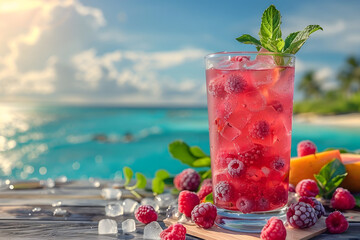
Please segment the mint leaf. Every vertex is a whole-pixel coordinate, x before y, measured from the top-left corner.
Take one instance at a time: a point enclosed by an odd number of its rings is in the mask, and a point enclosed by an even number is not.
[[[123,170],[124,175],[125,179],[124,187],[125,186],[127,186],[130,182],[133,175],[133,173],[132,169],[128,167],[124,167]]]
[[[211,194],[208,194],[205,198],[204,202],[207,202],[214,203],[213,198],[213,193],[209,193]]]
[[[280,12],[276,9],[274,5],[270,5],[264,12],[262,18],[262,20],[259,33],[261,45],[268,50],[274,52],[281,52],[284,46],[284,42],[282,38],[281,37],[282,35],[280,27],[281,21],[281,17]]]
[[[347,153],[356,154],[356,152],[348,150],[349,149],[341,148],[328,148],[323,151],[326,151],[339,150],[340,153]]]
[[[137,188],[142,189],[144,189],[146,186],[146,177],[141,173],[137,172],[135,175],[137,180],[136,184],[130,187],[126,187],[126,189],[131,190],[133,190]]]
[[[193,167],[210,167],[211,165],[211,161],[209,157],[204,157],[206,158],[201,158],[194,161],[193,163]]]
[[[200,147],[196,146],[192,146],[191,148],[190,146],[190,151],[192,154],[194,156],[199,158],[208,157],[208,155],[204,153],[202,149]]]
[[[163,169],[158,169],[160,170],[157,170],[155,174],[155,178],[158,178],[162,180],[166,179],[170,177],[170,175],[167,171]]]
[[[360,196],[354,196],[354,197],[356,201],[356,206],[360,208]]]
[[[297,32],[290,33],[286,38],[285,40],[284,51],[286,51],[286,50],[291,44],[295,38],[300,32],[301,31],[297,31]]]
[[[319,173],[314,175],[320,191],[320,195],[324,197],[325,198],[330,198],[335,189],[339,186],[347,174],[346,169],[342,162],[337,159],[334,159],[334,160],[330,162],[322,167]]]
[[[211,173],[212,175],[211,169],[210,169],[206,171],[199,172],[200,175],[202,180],[209,178],[211,178]]]
[[[152,181],[152,189],[153,193],[158,194],[159,194],[163,193],[165,185],[163,180],[159,178],[154,178]]]
[[[169,151],[173,158],[180,160],[181,162],[190,166],[193,166],[193,163],[197,158],[191,153],[190,148],[187,144],[182,141],[178,140],[171,143],[170,143],[168,147]]]
[[[299,51],[302,46],[310,36],[313,32],[315,32],[319,30],[324,30],[318,25],[309,25],[303,30],[296,33],[298,34],[295,33],[290,34],[287,38],[288,42],[288,46],[284,52],[294,54]],[[297,35],[295,37],[294,34],[295,34]],[[292,34],[293,34],[293,36],[291,36]]]
[[[167,178],[163,180],[166,185],[173,185],[174,177],[171,177]]]
[[[241,43],[248,44],[250,44],[255,45],[258,51],[261,49],[261,42],[255,38],[248,34],[245,34],[241,36],[235,39]]]

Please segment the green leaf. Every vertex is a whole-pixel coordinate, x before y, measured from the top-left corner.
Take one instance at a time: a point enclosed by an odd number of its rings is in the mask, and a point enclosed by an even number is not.
[[[130,182],[132,178],[133,174],[133,173],[132,169],[128,167],[124,167],[123,170],[124,175],[125,177],[125,181],[124,186],[127,186]]]
[[[199,158],[208,157],[208,155],[204,153],[202,149],[200,147],[196,146],[192,146],[191,148],[190,146],[190,151],[192,155]]]
[[[319,186],[319,189],[323,189],[325,186],[327,182],[327,180],[321,175],[314,174],[314,176]]]
[[[213,193],[211,193],[206,196],[204,201],[207,202],[214,203],[213,198]]]
[[[175,185],[173,184],[174,178],[175,177],[168,177],[170,178],[163,179],[164,183],[167,185]]]
[[[126,187],[126,189],[131,190],[133,190],[137,188],[142,189],[144,189],[146,186],[146,177],[141,173],[137,172],[135,175],[137,180],[136,184],[130,187]]]
[[[211,161],[209,157],[204,157],[206,158],[201,158],[194,161],[193,164],[194,167],[211,167]]]
[[[212,175],[211,169],[210,169],[206,171],[201,174],[201,179],[203,180],[209,178],[211,178],[211,173]]]
[[[285,52],[287,48],[288,48],[295,38],[300,32],[301,31],[297,31],[297,32],[290,33],[286,38],[285,41],[284,50]]]
[[[323,151],[326,151],[339,150],[340,153],[346,153],[357,154],[353,151],[351,151],[347,149],[343,148],[328,148]]]
[[[276,9],[274,5],[270,5],[263,13],[261,25],[259,34],[260,38],[261,45],[268,50],[274,52],[281,52],[284,45],[284,42],[281,37],[282,35],[280,27],[281,21],[281,17],[280,12]]]
[[[162,180],[166,179],[170,177],[170,175],[167,171],[163,169],[158,169],[160,170],[157,170],[155,174],[155,178],[158,178]]]
[[[241,36],[235,39],[241,43],[248,44],[250,44],[255,45],[258,51],[260,50],[261,46],[261,42],[257,39],[248,34],[245,34]]]
[[[159,194],[163,193],[165,185],[163,180],[159,178],[154,178],[152,181],[152,189],[153,193],[158,194]]]
[[[354,197],[356,201],[356,206],[360,208],[360,196],[354,196]]]
[[[310,36],[313,33],[319,30],[324,30],[318,25],[309,25],[303,30],[299,32],[297,32],[296,36],[289,36],[287,37],[288,41],[288,45],[289,45],[284,52],[294,54],[298,52],[302,46]],[[294,34],[296,33],[291,33]]]
[[[181,162],[190,166],[193,166],[193,163],[197,158],[191,153],[190,148],[187,144],[182,141],[178,140],[171,143],[169,145],[168,149],[173,158],[180,160]]]

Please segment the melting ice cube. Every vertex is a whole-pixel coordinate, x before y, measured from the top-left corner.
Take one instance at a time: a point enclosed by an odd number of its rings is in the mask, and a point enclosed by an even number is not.
[[[119,216],[124,214],[124,208],[122,204],[123,203],[117,202],[110,202],[112,203],[108,203],[105,207],[105,210],[106,216],[114,217]]]
[[[152,206],[155,210],[156,211],[160,210],[159,209],[159,206],[155,200],[151,198],[145,198],[141,200],[141,205],[148,205]]]
[[[134,220],[135,219],[128,219],[122,222],[122,229],[123,233],[128,233],[136,231],[136,224]]]
[[[109,200],[118,200],[120,199],[122,195],[122,191],[118,189],[109,188],[105,188],[103,189],[102,190],[101,195],[104,199]]]
[[[158,204],[160,208],[162,208],[166,207],[170,205],[175,201],[174,196],[170,193],[164,193],[166,194],[161,194],[156,196],[155,199],[156,203]]]
[[[137,208],[139,205],[139,203],[131,199],[125,199],[123,202],[123,206],[124,214],[130,214],[134,212]]]
[[[253,91],[246,93],[244,96],[244,101],[246,104],[246,108],[251,111],[254,112],[258,112],[264,110],[266,106],[266,100],[264,96],[258,91]]]
[[[143,239],[156,240],[160,239],[160,234],[162,231],[163,230],[157,221],[153,221],[145,226],[144,231]]]
[[[178,206],[176,205],[171,205],[167,208],[166,212],[166,216],[167,218],[178,219],[180,216],[180,212],[178,210]]]
[[[54,216],[66,216],[68,214],[67,210],[59,208],[56,208],[53,213]]]
[[[99,221],[98,228],[98,234],[116,234],[118,233],[118,229],[116,221],[109,219],[103,219]]]
[[[40,207],[36,207],[32,209],[32,212],[40,212],[41,210],[41,208]]]
[[[61,201],[57,201],[57,202],[52,203],[52,207],[58,207],[62,205],[62,202]]]

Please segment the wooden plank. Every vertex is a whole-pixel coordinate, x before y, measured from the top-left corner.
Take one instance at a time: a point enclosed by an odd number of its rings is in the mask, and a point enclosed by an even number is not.
[[[193,225],[184,224],[187,230],[187,234],[206,240],[232,239],[235,240],[250,240],[259,239],[260,234],[252,234],[235,232],[226,230],[216,226],[215,225],[211,228],[206,230]],[[306,229],[296,229],[291,227],[287,227],[287,240],[292,240],[296,239],[299,240],[306,240],[321,234],[326,231],[325,219],[321,218],[313,227]],[[165,219],[164,222],[166,226],[168,226],[177,222],[177,220],[171,219]]]

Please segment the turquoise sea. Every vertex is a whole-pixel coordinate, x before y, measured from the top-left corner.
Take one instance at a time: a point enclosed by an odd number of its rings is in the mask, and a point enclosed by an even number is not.
[[[151,178],[157,169],[163,168],[174,174],[187,167],[170,157],[167,148],[170,141],[181,139],[192,145],[197,145],[209,152],[207,112],[206,108],[136,108],[102,107],[52,106],[2,105],[0,109],[0,178],[21,179],[39,179],[54,178],[65,175],[70,179],[79,179],[92,177],[109,179],[121,177],[121,171],[124,166],[129,166],[135,171],[139,171]],[[293,128],[292,147],[292,155],[296,155],[296,145],[300,140],[309,139],[315,142],[320,150],[330,147],[343,147],[351,150],[360,149],[360,129],[331,127],[294,123]]]

